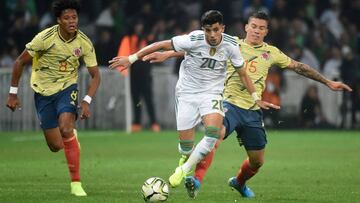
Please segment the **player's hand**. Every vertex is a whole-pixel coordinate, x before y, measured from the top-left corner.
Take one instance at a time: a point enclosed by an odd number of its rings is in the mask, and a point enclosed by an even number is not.
[[[165,61],[168,57],[166,53],[164,52],[155,52],[153,53],[152,53],[148,55],[144,56],[142,60],[145,61],[149,61],[151,63],[160,63]]]
[[[81,110],[80,117],[82,119],[86,119],[90,117],[90,112],[89,103],[88,103],[85,101],[81,101],[80,106],[80,112]]]
[[[17,107],[20,111],[21,109],[21,107],[20,102],[17,96],[17,94],[9,94],[7,100],[7,104],[6,106],[14,112],[16,109]]]
[[[326,85],[329,87],[329,88],[335,91],[343,90],[347,90],[347,91],[351,92],[352,90],[349,86],[341,82],[331,81]]]
[[[256,103],[258,106],[264,109],[268,109],[267,110],[271,108],[276,109],[280,109],[280,106],[264,101],[260,100],[257,100]]]
[[[130,64],[129,60],[127,56],[121,56],[119,57],[115,57],[111,60],[109,62],[109,68],[112,69],[119,67],[120,69],[120,71],[127,69],[131,66],[131,62]]]

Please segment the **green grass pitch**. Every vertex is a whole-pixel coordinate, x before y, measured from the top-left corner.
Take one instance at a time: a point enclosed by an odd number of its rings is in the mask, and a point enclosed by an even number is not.
[[[36,133],[8,133],[0,132],[0,202],[127,202],[143,202],[140,189],[144,181],[150,177],[157,176],[167,179],[177,165],[179,156],[177,150],[177,133],[172,131],[165,131],[158,134],[147,132],[129,135],[119,131],[80,131],[79,136],[81,143],[81,171],[82,183],[89,196],[80,198],[70,195],[69,177],[63,151],[53,153],[49,151],[40,132]],[[265,163],[261,170],[248,184],[256,194],[255,198],[250,200],[241,198],[238,193],[231,191],[227,184],[228,178],[235,175],[245,155],[244,149],[239,147],[234,135],[221,144],[217,152],[213,164],[204,180],[198,197],[194,200],[189,199],[183,186],[170,190],[170,196],[167,202],[275,202],[310,202],[360,202],[360,131],[280,131],[274,130],[268,132],[268,142]],[[202,137],[201,133],[197,133],[197,138]]]

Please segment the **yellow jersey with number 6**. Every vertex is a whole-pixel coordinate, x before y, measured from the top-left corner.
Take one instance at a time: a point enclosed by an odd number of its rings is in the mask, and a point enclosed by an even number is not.
[[[272,65],[276,65],[282,68],[286,67],[291,63],[291,59],[277,48],[266,43],[256,46],[252,46],[248,44],[242,39],[237,39],[238,45],[239,43],[241,53],[245,61],[244,68],[254,84],[257,94],[260,96],[265,89],[265,82],[269,69]],[[237,72],[228,61],[227,66],[227,71],[225,85],[224,96],[225,100],[241,108],[246,109],[256,110],[260,108],[256,104],[250,95],[241,81],[239,76]]]
[[[34,91],[44,96],[52,95],[68,87],[73,84],[77,83],[78,75],[78,70],[80,63],[79,61],[82,57],[87,68],[97,66],[96,56],[94,48],[91,41],[84,33],[79,30],[73,38],[67,41],[60,36],[59,26],[55,25],[40,32],[26,45],[26,49],[33,58],[32,65],[31,86]]]

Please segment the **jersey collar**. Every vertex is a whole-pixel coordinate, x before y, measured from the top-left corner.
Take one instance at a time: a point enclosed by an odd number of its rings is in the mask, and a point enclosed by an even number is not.
[[[75,35],[73,36],[75,37],[73,37],[68,40],[66,40],[62,37],[59,29],[60,29],[59,25],[57,28],[57,32],[59,37],[63,42],[68,43],[69,43],[76,39],[77,35],[78,35],[78,31],[76,31]]]
[[[265,44],[265,42],[261,43],[263,44],[253,46],[253,45],[248,44],[245,40],[246,39],[242,39],[242,42],[250,46],[255,49],[263,47]]]

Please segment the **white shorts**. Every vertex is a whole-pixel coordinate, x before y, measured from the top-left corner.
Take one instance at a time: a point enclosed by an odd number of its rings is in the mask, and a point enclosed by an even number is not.
[[[223,99],[222,95],[216,94],[183,94],[179,96],[177,94],[175,97],[176,101],[175,102],[175,107],[177,126],[177,130],[186,130],[191,129],[197,125],[201,120],[201,118],[205,115],[213,113],[218,113],[224,116],[223,105]]]

